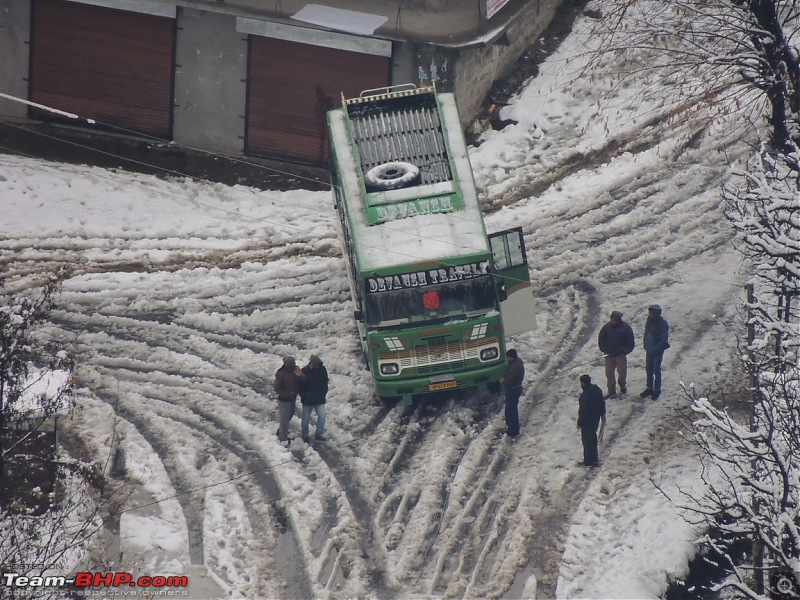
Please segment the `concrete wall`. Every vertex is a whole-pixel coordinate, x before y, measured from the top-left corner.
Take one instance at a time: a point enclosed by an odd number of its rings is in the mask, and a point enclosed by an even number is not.
[[[178,26],[176,46],[175,100],[173,137],[176,142],[213,151],[231,154],[240,154],[244,146],[247,62],[247,35],[236,31],[236,17],[194,9],[181,8],[178,12]]]
[[[492,43],[484,46],[454,50],[457,54],[450,62],[453,70],[452,79],[452,89],[456,97],[462,121],[465,125],[479,113],[482,103],[494,80],[505,75],[531,43],[537,39],[549,24],[562,0],[533,0],[528,2],[511,24],[507,32]]]
[[[407,42],[396,42],[393,44],[392,57],[392,66],[390,82],[391,85],[397,85],[407,83],[417,83],[415,68],[415,44]]]
[[[0,91],[5,94],[27,100],[28,94],[29,46],[31,7],[30,0],[1,0],[0,5]],[[28,106],[22,103],[0,98],[0,118],[9,119],[25,118]]]

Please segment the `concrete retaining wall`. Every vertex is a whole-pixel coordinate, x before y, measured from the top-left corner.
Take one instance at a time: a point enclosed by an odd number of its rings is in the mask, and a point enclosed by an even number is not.
[[[0,91],[8,95],[23,99],[28,99],[29,44],[31,7],[30,0],[15,0],[0,3]],[[27,113],[27,105],[0,97],[0,119],[23,119]]]
[[[537,39],[550,23],[562,0],[531,0],[521,11],[505,33],[492,43],[482,47],[466,48],[455,53],[452,89],[456,96],[462,121],[466,125],[479,113],[483,100],[491,88],[493,81],[508,72],[520,55]]]

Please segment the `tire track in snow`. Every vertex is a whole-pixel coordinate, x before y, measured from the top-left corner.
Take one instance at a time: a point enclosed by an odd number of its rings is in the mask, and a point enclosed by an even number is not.
[[[67,267],[73,276],[124,273],[172,273],[188,269],[212,268],[226,270],[236,270],[248,263],[265,263],[288,259],[307,258],[342,258],[341,246],[332,229],[330,237],[293,241],[250,243],[226,249],[209,249],[207,245],[213,245],[213,239],[197,248],[176,249],[175,239],[160,240],[164,245],[151,244],[153,238],[145,238],[140,245],[127,240],[117,244],[107,238],[64,237],[54,240],[50,238],[29,238],[13,239],[0,237],[0,268],[6,271],[8,290],[18,291],[36,283],[27,280]],[[137,258],[118,258],[114,255],[136,254]]]
[[[375,459],[376,465],[385,465],[382,469],[370,474],[366,492],[354,491],[364,489],[364,482],[357,481],[349,466],[356,456],[348,453],[349,445],[320,449],[320,453],[345,489],[354,507],[361,507],[356,518],[369,533],[369,539],[365,543],[375,563],[386,563],[385,571],[375,569],[374,578],[383,594],[392,595],[395,591],[386,589],[386,582],[398,579],[405,581],[408,573],[413,567],[397,567],[397,553],[413,554],[415,563],[426,553],[426,539],[407,539],[406,533],[422,528],[436,528],[436,522],[430,523],[430,506],[446,504],[447,481],[457,469],[461,456],[459,441],[445,441],[447,458],[443,460],[430,446],[438,444],[442,433],[437,430],[448,427],[447,422],[455,417],[463,421],[464,417],[459,409],[452,410],[445,408],[452,401],[441,397],[423,398],[413,406],[402,405],[402,410],[391,412],[392,422],[383,421],[385,429],[375,434],[385,437],[392,451]],[[437,455],[436,471],[446,475],[419,485],[420,478],[432,479],[430,469],[424,474],[418,471],[420,462],[424,463],[431,455]],[[467,405],[475,405],[475,409],[485,409],[486,394],[479,398],[467,400]],[[485,410],[476,410],[472,415],[479,424],[487,415]],[[370,440],[362,438],[362,447],[368,449],[374,445]],[[376,442],[376,448],[387,447],[386,443]],[[355,453],[362,454],[365,450],[356,447]],[[425,504],[424,510],[418,511],[419,504]]]
[[[654,113],[636,126],[614,132],[607,129],[605,142],[593,148],[577,151],[573,148],[559,151],[558,138],[553,145],[557,153],[541,155],[530,152],[526,153],[528,160],[516,165],[511,172],[506,172],[506,178],[516,182],[513,188],[502,190],[484,200],[487,213],[492,213],[505,206],[510,206],[529,199],[541,196],[556,185],[585,170],[590,171],[626,154],[637,155],[644,154],[659,147],[667,139],[677,140],[668,160],[678,160],[698,150],[701,140],[708,132],[706,123],[700,120],[685,118],[685,107],[680,106],[664,113]],[[726,151],[743,137],[727,137],[724,142]]]
[[[390,455],[381,459],[380,463],[386,465],[385,471],[373,475],[374,486],[368,499],[361,490],[362,486],[349,466],[353,457],[347,455],[342,445],[331,447],[323,446],[318,449],[320,455],[342,486],[347,495],[361,529],[364,547],[369,557],[370,577],[380,597],[393,597],[400,592],[389,583],[398,576],[387,563],[387,550],[391,551],[396,545],[392,540],[398,536],[397,532],[390,531],[392,523],[386,523],[385,518],[391,506],[413,507],[420,500],[420,494],[415,495],[402,492],[402,500],[398,490],[403,484],[395,481],[396,475],[405,473],[409,463],[413,462],[424,445],[421,440],[428,436],[431,424],[442,417],[442,403],[430,404],[430,399],[425,398],[411,406],[399,404],[385,408],[366,424],[368,429],[375,424],[376,419],[387,415],[391,409],[396,421],[396,425],[388,425],[387,432],[394,450]],[[376,511],[374,505],[376,498],[385,497]],[[362,437],[361,441],[369,447],[370,442],[368,438]]]
[[[489,561],[494,559],[491,548],[508,533],[504,528],[498,530],[496,516],[514,510],[519,499],[515,494],[508,494],[507,490],[498,488],[498,480],[508,464],[516,445],[531,435],[531,426],[537,424],[531,417],[544,409],[532,401],[539,393],[539,389],[547,385],[549,377],[570,361],[573,353],[585,341],[586,333],[584,323],[587,307],[595,305],[594,292],[588,284],[579,284],[582,290],[575,288],[566,291],[566,297],[558,300],[571,308],[564,311],[572,317],[557,325],[559,329],[544,336],[561,350],[545,357],[541,364],[530,363],[527,370],[529,379],[536,371],[537,381],[528,385],[520,406],[520,420],[523,425],[521,439],[512,441],[504,435],[504,427],[498,426],[489,429],[480,436],[480,444],[474,444],[480,453],[474,472],[477,476],[465,498],[459,498],[453,505],[455,509],[445,513],[446,522],[438,527],[446,533],[446,537],[438,542],[436,557],[430,561],[434,572],[424,574],[429,583],[428,593],[451,595],[463,595],[475,571],[487,570]],[[489,537],[484,536],[488,532],[492,532]]]
[[[563,377],[562,372],[576,369],[574,362],[585,347],[596,344],[594,336],[597,329],[596,317],[600,314],[600,303],[597,291],[591,283],[585,280],[577,280],[569,287],[553,295],[548,301],[556,306],[572,306],[567,312],[572,317],[561,322],[561,328],[553,335],[546,333],[543,337],[558,347],[560,339],[571,341],[541,370],[542,375],[529,395],[537,398],[526,415],[525,438],[531,440],[523,457],[515,455],[509,458],[507,469],[502,476],[516,478],[523,471],[527,480],[539,481],[537,493],[549,504],[557,499],[558,505],[562,505],[570,485],[575,479],[572,474],[554,484],[562,486],[551,489],[546,479],[546,473],[537,473],[536,457],[546,455],[550,450],[549,435],[561,437],[561,433],[553,428],[554,415],[563,412],[563,398],[546,393],[549,387],[554,385],[556,379]],[[514,581],[504,581],[492,570],[498,562],[502,563],[506,558],[500,552],[504,549],[512,556],[507,540],[508,536],[519,523],[511,516],[522,509],[520,495],[503,501],[501,488],[498,511],[509,517],[492,524],[492,543],[499,548],[497,552],[482,552],[475,560],[476,566],[472,571],[464,569],[465,576],[471,573],[465,593],[471,596],[499,597]],[[542,535],[541,547],[551,547],[556,545],[558,527],[569,513],[566,509],[558,518],[543,522],[544,528],[533,527],[533,531],[547,533]],[[566,293],[570,296],[569,304],[563,297]],[[581,370],[591,370],[580,364]],[[536,556],[529,549],[528,556]]]
[[[557,162],[549,161],[547,172],[535,171],[533,176],[527,174],[522,176],[520,185],[515,189],[507,191],[489,200],[493,211],[529,198],[539,196],[557,183],[585,169],[594,167],[626,153],[637,154],[653,148],[659,144],[662,137],[663,122],[666,117],[660,114],[650,118],[640,126],[625,132],[616,137],[611,137],[601,146],[580,152],[572,150],[562,153]],[[536,163],[524,163],[514,170],[527,173]]]
[[[524,228],[529,231],[529,257],[541,247],[552,253],[544,260],[533,259],[534,275],[548,282],[537,296],[549,288],[561,290],[577,275],[592,275],[609,283],[639,278],[652,274],[656,262],[659,270],[664,271],[686,259],[715,249],[729,241],[728,232],[719,232],[719,209],[709,199],[705,201],[707,208],[690,212],[702,215],[675,232],[675,241],[689,242],[694,235],[699,243],[687,243],[685,252],[675,253],[674,249],[651,252],[647,258],[639,258],[639,253],[632,252],[630,258],[609,266],[597,249],[608,242],[606,229],[611,222],[636,210],[639,199],[651,196],[650,189],[643,190],[639,187],[643,182],[657,192],[652,180],[646,179],[628,184],[616,190],[609,203],[594,211],[583,212],[573,221],[567,219],[562,223],[555,217],[543,228],[538,222]],[[516,508],[517,499],[512,498],[502,502],[485,501],[482,518],[484,523],[493,523],[489,541],[472,547],[472,558],[460,559],[459,568],[462,575],[472,574],[467,589],[431,588],[436,592],[463,594],[474,596],[496,596],[501,588],[494,580],[493,564],[500,553],[504,537],[503,529],[508,527],[502,518],[495,520],[495,515],[511,514]],[[558,495],[559,507],[555,512],[552,506],[553,490],[545,493],[546,503],[534,520],[542,525],[541,535],[534,535],[535,542],[525,545],[530,549],[536,546],[539,556],[532,549],[533,563],[548,566],[536,573],[544,582],[559,558],[558,540],[566,535],[568,517],[577,505],[591,479],[578,476],[568,481]],[[587,247],[583,260],[588,260],[586,269],[563,271],[558,270],[573,267],[576,263],[551,252],[558,249],[557,242],[565,227],[584,232],[587,238],[596,237]],[[661,208],[661,212],[636,222],[634,234],[640,239],[656,238],[653,229],[664,233],[663,224],[671,219],[681,222],[688,207],[685,201]],[[700,196],[715,189],[719,180],[714,174],[704,177],[687,189],[686,196]],[[584,346],[594,346],[593,334],[599,327],[586,327],[583,341],[573,347],[572,352],[564,356],[559,368],[566,368]],[[538,417],[533,422],[536,429],[546,431],[549,416],[558,410],[554,403],[548,412],[538,411]],[[624,417],[623,429],[632,425],[643,411],[635,408]],[[589,316],[599,315],[599,302],[595,299],[591,308],[587,310]],[[546,584],[540,589],[546,597],[556,592]],[[551,345],[558,345],[561,338],[544,335]],[[558,233],[559,237],[537,236],[538,231]],[[611,445],[620,433],[612,432],[605,442]],[[513,459],[508,461],[508,472],[518,467]],[[546,265],[544,273],[536,271],[538,265]],[[658,261],[662,254],[670,259]]]
[[[85,344],[91,344],[96,367],[106,373],[104,379],[116,380],[119,386],[135,389],[139,383],[148,388],[171,386],[175,391],[161,394],[177,411],[195,403],[190,397],[213,395],[225,404],[225,395],[241,402],[232,407],[232,411],[263,409],[263,381],[240,382],[231,367],[237,352],[244,344],[256,351],[277,353],[272,345],[259,344],[235,334],[221,333],[176,323],[174,311],[165,310],[148,315],[137,311],[135,307],[122,302],[104,307],[104,313],[93,312],[89,316],[71,311],[62,311],[57,314],[56,325],[83,337]],[[235,429],[219,421],[211,414],[192,409],[192,414],[200,416],[200,422],[216,422],[220,430],[233,436],[233,443],[209,426],[201,427],[187,418],[178,417],[177,421],[195,429],[203,439],[214,443],[216,448],[224,448],[252,471],[264,471],[264,463],[253,463],[252,452],[244,452],[249,443],[237,435]],[[134,418],[133,413],[118,408],[140,430],[160,457],[172,479],[174,488],[180,492],[191,488],[191,475],[185,475],[175,467],[172,457],[179,455],[177,449],[163,442],[158,433],[149,431],[153,420],[159,421],[156,431],[169,431],[171,420],[157,416]],[[202,564],[203,541],[202,536],[203,504],[183,497],[181,503],[188,528],[192,563]],[[360,554],[354,547],[345,553],[336,547],[337,565],[330,578],[341,578],[341,569],[346,563],[360,560]],[[309,584],[300,579],[287,584],[293,597],[311,597]],[[291,556],[300,556],[296,531],[293,536],[292,550],[287,551],[285,541],[282,551]],[[277,485],[265,482],[262,477],[261,485],[265,495],[271,490],[276,493]],[[126,356],[119,356],[113,349],[122,342],[126,348]],[[248,516],[251,522],[258,521],[251,509]],[[317,319],[325,319],[325,311],[320,311]],[[80,301],[71,303],[71,307],[82,306]],[[90,307],[90,303],[83,303],[82,308]],[[294,569],[281,571],[293,574]],[[321,575],[328,567],[323,565]],[[263,528],[253,527],[256,532]]]
[[[400,397],[396,397],[390,400],[380,399],[375,394],[374,401],[370,403],[377,408],[375,414],[365,423],[361,430],[357,432],[357,436],[363,438],[368,437],[378,430],[394,410],[396,410],[401,401]]]
[[[188,405],[192,413],[200,418],[199,424],[189,425],[215,442],[219,447],[224,448],[241,463],[243,471],[249,473],[248,478],[254,481],[262,498],[258,500],[254,498],[245,504],[254,531],[263,530],[263,514],[255,508],[257,501],[266,502],[276,510],[279,522],[292,531],[292,544],[282,544],[279,552],[275,552],[276,570],[284,581],[287,597],[305,598],[314,596],[313,586],[304,575],[312,571],[311,567],[303,557],[301,549],[304,545],[299,534],[281,506],[282,496],[279,483],[272,474],[277,467],[258,455],[254,449],[255,443],[243,437],[237,430],[236,426],[227,422],[217,414],[196,406]],[[336,522],[339,511],[335,503],[325,503],[327,513],[323,518],[324,523]],[[322,546],[317,555],[323,563],[328,547]],[[177,409],[186,408],[187,404],[176,404]]]
[[[361,542],[361,548],[357,555],[364,558],[366,572],[372,585],[370,589],[374,591],[382,598],[394,598],[397,592],[390,586],[385,554],[380,547],[373,521],[373,511],[370,501],[365,498],[356,477],[352,472],[346,461],[336,447],[321,447],[317,446],[311,452],[317,452],[325,465],[329,470],[347,498],[348,503],[358,527],[358,537]]]
[[[554,511],[543,525],[559,536],[559,546],[563,547],[562,543],[581,504],[587,501],[591,506],[586,512],[602,513],[615,497],[624,493],[633,475],[652,470],[653,466],[662,457],[676,451],[692,452],[697,449],[681,433],[686,427],[685,416],[679,411],[687,409],[687,401],[681,388],[665,389],[658,400],[633,398],[632,415],[614,435],[605,452],[604,467],[599,470],[579,496],[574,497],[574,508],[567,515],[562,511]],[[684,332],[679,336],[671,337],[671,345],[664,363],[665,370],[679,364],[692,365],[704,363],[703,348],[707,348],[704,338],[715,335],[714,328],[725,326],[719,322],[704,322],[702,326],[689,329],[688,335]],[[568,561],[559,553],[541,557],[554,572],[570,570],[580,566]],[[714,368],[723,369],[718,375],[730,378],[729,370],[733,363],[718,357]],[[712,308],[713,314],[722,314],[732,305],[728,299],[717,300]],[[555,583],[542,587],[545,593],[555,592]],[[645,414],[650,418],[646,428],[640,425]],[[600,480],[600,489],[595,483],[596,478]],[[567,529],[563,527],[563,521],[567,521]],[[581,593],[573,588],[573,593]]]
[[[173,416],[172,420],[179,422],[214,442],[215,447],[228,452],[228,458],[215,453],[214,459],[227,464],[229,457],[233,457],[240,466],[236,471],[249,473],[248,479],[255,483],[257,496],[247,486],[237,483],[237,488],[242,499],[253,531],[260,532],[261,544],[265,552],[270,553],[263,540],[270,537],[265,530],[265,511],[256,509],[259,506],[270,506],[275,511],[273,529],[280,532],[284,529],[291,531],[291,543],[287,542],[286,536],[281,535],[282,541],[279,552],[271,553],[276,564],[271,575],[273,579],[281,579],[288,597],[313,597],[312,587],[305,574],[309,571],[300,549],[301,545],[297,532],[291,525],[291,521],[280,504],[281,496],[277,482],[271,475],[274,467],[257,456],[245,439],[238,435],[236,429],[223,422],[215,415],[193,408],[191,413],[201,419],[198,423],[186,416]],[[175,409],[186,409],[186,404],[175,405]]]
[[[386,494],[396,474],[405,471],[409,461],[411,461],[420,447],[422,438],[428,433],[428,428],[431,424],[441,413],[441,404],[432,402],[430,397],[423,397],[411,410],[402,415],[399,435],[394,436],[395,450],[386,462],[386,470],[375,479],[380,482],[376,489],[379,496]],[[431,414],[424,414],[431,406],[433,410]]]
[[[602,469],[599,473],[574,476],[567,480],[556,496],[552,491],[543,494],[540,502],[536,504],[530,518],[532,535],[525,545],[529,561],[526,569],[517,574],[517,578],[535,574],[538,582],[537,593],[542,597],[555,597],[557,583],[552,575],[557,572],[571,518],[580,504],[591,482],[598,476],[606,476]],[[604,267],[601,254],[595,250],[586,253],[587,265],[585,271],[597,279],[611,284],[641,280],[643,286],[651,286],[654,291],[652,297],[658,297],[662,283],[647,283],[656,272],[666,273],[683,260],[709,254],[730,241],[730,233],[719,231],[718,221],[722,218],[719,208],[709,201],[705,203],[706,209],[688,212],[701,214],[681,237],[688,249],[676,253],[674,248],[653,250],[648,250],[647,256],[634,256],[627,261]],[[645,404],[637,403],[615,408],[617,421],[607,433],[605,454],[611,459],[616,456],[615,448],[631,431],[636,431],[648,440],[659,439],[664,428],[658,426],[655,431],[640,431],[642,418],[651,409]],[[467,594],[490,597],[501,593],[489,570],[483,570],[484,585],[480,587],[480,576],[474,578]],[[668,227],[671,219],[679,223],[684,221],[682,214],[688,207],[683,203],[672,207],[662,215],[661,231]],[[706,193],[711,196],[716,183],[715,177],[701,179],[694,192],[697,196]],[[634,459],[616,469],[621,479],[625,479],[630,469],[638,468]],[[525,466],[528,476],[537,478],[536,462],[532,461]],[[519,593],[524,582],[516,579],[510,587]],[[569,260],[548,259],[547,264],[572,264]],[[626,456],[640,456],[639,449],[622,453]],[[631,232],[634,239],[643,237],[638,230]],[[586,347],[594,347],[594,340],[587,338]],[[699,239],[698,243],[688,243],[693,235]],[[563,272],[565,276],[573,277],[575,272]],[[634,185],[628,193],[635,194],[637,190]],[[600,314],[596,307],[592,312],[595,316]],[[595,333],[602,323],[598,322],[594,328]],[[602,227],[602,223],[588,226]]]
[[[319,327],[336,316],[341,305],[338,298],[332,297],[336,291],[328,294],[326,303],[310,297],[305,314],[314,313],[311,317],[302,316],[286,326],[264,327],[255,332],[246,330],[245,334],[211,330],[191,322],[192,316],[181,315],[182,310],[176,307],[160,309],[157,313],[138,313],[127,306],[104,307],[88,315],[55,311],[54,321],[78,334],[113,334],[118,340],[146,345],[154,350],[163,350],[186,355],[190,349],[192,355],[216,367],[231,367],[226,364],[217,364],[216,355],[222,350],[235,352],[248,350],[256,354],[281,355],[281,338],[296,339],[297,334]],[[281,303],[280,309],[273,309],[272,313],[290,309],[289,303]],[[230,306],[228,314],[234,314],[239,310]],[[230,381],[238,381],[231,372]],[[143,335],[143,331],[149,326],[150,331]],[[247,319],[249,315],[243,314],[241,319]],[[176,365],[179,372],[184,366]]]
[[[578,277],[589,278],[609,284],[624,283],[650,273],[655,269],[667,271],[698,254],[716,249],[730,242],[733,233],[725,224],[716,190],[719,184],[718,175],[702,168],[692,182],[684,186],[683,200],[669,193],[672,183],[661,178],[658,188],[646,194],[646,202],[641,202],[639,184],[644,182],[636,180],[617,188],[617,197],[609,196],[607,201],[590,202],[592,208],[579,214],[570,211],[531,220],[523,225],[527,232],[526,245],[533,270],[532,277],[534,289],[541,293],[552,287],[558,289]],[[540,235],[540,231],[552,233]]]
[[[187,492],[195,488],[195,483],[185,466],[171,459],[176,455],[175,449],[170,446],[160,424],[156,425],[154,417],[138,411],[128,402],[122,403],[119,398],[113,399],[100,388],[95,388],[97,397],[111,405],[118,414],[133,425],[156,452],[160,458],[182,509],[188,535],[189,553],[191,565],[204,565],[203,542],[203,507],[204,501]]]
[[[445,515],[453,508],[453,489],[459,489],[464,485],[455,481],[464,476],[461,467],[465,456],[473,443],[482,433],[480,416],[473,427],[460,409],[456,408],[440,416],[436,427],[428,427],[424,440],[417,449],[415,464],[410,464],[385,500],[381,510],[384,514],[390,514],[396,503],[397,493],[402,494],[402,499],[389,519],[384,523],[387,533],[387,549],[401,557],[400,577],[413,587],[421,588],[419,579],[424,577],[436,544],[446,525]],[[415,502],[407,502],[406,498],[413,498]]]
[[[158,453],[177,493],[187,526],[192,564],[205,564],[205,546],[203,538],[203,511],[205,500],[189,492],[198,487],[196,481],[208,481],[201,471],[190,474],[181,469],[172,458],[180,453],[180,449],[165,442],[169,437],[164,432],[174,432],[176,423],[195,433],[192,444],[198,444],[198,434],[206,447],[217,449],[207,454],[224,466],[232,457],[240,467],[231,475],[236,476],[243,472],[249,473],[248,480],[254,481],[258,496],[240,482],[236,484],[245,507],[252,530],[261,533],[259,537],[261,546],[274,536],[266,535],[264,510],[256,507],[272,506],[276,516],[267,518],[274,521],[274,527],[282,541],[280,552],[272,554],[277,564],[270,575],[272,579],[281,579],[289,597],[313,597],[312,587],[306,578],[297,575],[308,572],[300,550],[298,535],[280,504],[281,496],[279,485],[272,476],[273,466],[258,456],[254,442],[243,437],[234,425],[224,422],[218,415],[193,405],[196,402],[187,398],[208,396],[211,392],[203,384],[202,389],[187,387],[176,376],[171,384],[159,384],[165,389],[159,397],[136,399],[126,398],[125,402],[105,398],[121,416],[132,423]],[[115,372],[106,374],[111,378],[116,379],[121,390],[134,390],[151,381],[153,375],[146,372]],[[219,481],[231,476],[227,469],[221,469]],[[287,537],[280,533],[283,528],[292,531],[290,544]],[[225,397],[217,397],[213,403],[227,404]],[[170,407],[169,411],[153,409],[160,404]]]
[[[535,333],[535,345],[541,337],[547,345],[528,363],[530,384],[520,410],[526,433],[513,443],[503,440],[497,413],[487,416],[483,430],[452,441],[452,453],[445,458],[442,471],[423,479],[439,438],[439,429],[466,412],[462,405],[418,427],[376,407],[370,397],[355,398],[356,410],[371,409],[377,412],[360,420],[360,432],[371,435],[387,423],[399,423],[398,429],[378,441],[394,443],[375,482],[371,473],[361,473],[347,449],[319,452],[325,466],[342,490],[358,524],[358,535],[379,566],[371,569],[372,584],[388,581],[380,591],[389,591],[396,577],[420,593],[496,597],[512,584],[507,574],[497,570],[514,557],[510,532],[524,524],[516,514],[524,510],[535,531],[526,542],[539,577],[560,560],[559,542],[593,475],[573,476],[559,487],[545,480],[533,508],[519,474],[546,480],[546,468],[524,462],[532,455],[546,452],[552,421],[562,408],[550,389],[563,395],[559,372],[572,372],[586,347],[594,345],[592,315],[599,315],[599,295],[578,277],[619,286],[629,280],[655,287],[648,277],[656,270],[667,270],[699,252],[710,252],[728,241],[713,221],[719,216],[710,203],[659,204],[648,214],[639,205],[658,200],[658,181],[647,177],[615,188],[588,212],[581,201],[544,218],[525,217],[531,254],[537,299],[563,305],[549,312],[574,310],[573,320],[553,319],[543,334]],[[146,314],[133,304],[122,311],[121,305],[103,308],[121,313],[100,320],[90,339],[98,341],[105,325],[112,326],[102,368],[129,370],[131,378],[148,373],[191,380],[189,391],[207,393],[216,383],[228,393],[236,393],[238,380],[247,399],[264,383],[257,375],[238,377],[232,373],[237,357],[231,353],[217,361],[214,343],[229,350],[243,348],[256,353],[280,354],[283,347],[302,347],[308,329],[328,319],[338,320],[346,311],[336,305],[326,312],[324,301],[313,305],[313,311],[323,313],[315,320],[291,323],[241,335],[199,322],[190,326],[178,313]],[[296,242],[284,252],[281,244],[226,251],[172,248],[166,239],[149,249],[140,244],[111,246],[113,251],[131,252],[137,258],[105,262],[103,257],[88,257],[89,247],[70,254],[82,273],[173,273],[192,267],[206,268],[216,260],[227,270],[251,262],[293,258],[339,257],[338,243],[327,237],[330,249]],[[498,206],[522,203],[579,170],[607,160],[597,149],[574,163],[574,155],[543,178],[537,172],[514,195],[501,195]],[[40,260],[20,244],[0,247],[0,263],[9,255],[8,264],[20,274],[60,263],[71,251],[67,242],[63,251],[53,245]],[[247,329],[245,302],[206,299],[200,290],[189,290],[202,300],[201,317],[219,313],[237,321],[239,329]],[[331,558],[318,574],[328,585],[352,555],[314,539],[311,545]],[[293,278],[281,277],[271,301],[295,308],[306,302],[306,293]],[[653,133],[638,141],[632,138],[604,148],[612,155],[649,149],[659,136]],[[609,433],[609,454],[648,407],[631,411],[621,430]],[[141,342],[132,359],[114,353],[114,341]],[[256,411],[258,401],[245,399],[224,409]],[[702,215],[689,225],[675,218],[690,208]],[[297,472],[310,479],[322,473],[302,463]],[[620,219],[638,218],[628,232],[617,229]],[[148,260],[150,251],[169,254],[165,263]],[[146,291],[145,298],[167,302],[167,294]],[[171,354],[152,361],[152,351],[164,348]],[[276,307],[263,307],[275,321],[282,321]],[[566,235],[585,235],[579,248]],[[540,592],[556,589],[543,576]],[[415,525],[424,530],[422,538],[408,534]],[[185,357],[199,357],[197,365],[186,365]],[[185,349],[192,337],[205,341]],[[71,316],[76,333],[84,325]],[[523,490],[503,493],[516,483]],[[203,373],[212,364],[219,374]],[[614,247],[616,236],[627,249]],[[326,290],[323,298],[341,297]],[[328,505],[331,520],[340,519]],[[689,192],[702,195],[702,185]],[[341,275],[337,288],[347,288]],[[437,578],[432,584],[428,577],[432,570]],[[402,568],[411,565],[419,568],[418,572]],[[585,292],[584,305],[576,298]],[[711,177],[703,185],[714,187]],[[388,560],[378,553],[386,549]]]

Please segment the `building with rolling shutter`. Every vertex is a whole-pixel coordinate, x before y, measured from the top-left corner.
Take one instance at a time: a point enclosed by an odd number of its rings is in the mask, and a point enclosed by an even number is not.
[[[473,119],[493,81],[504,73],[550,22],[561,0],[265,0],[0,0],[0,121],[41,120],[118,133],[156,138],[218,153],[267,157],[323,165],[327,156],[325,113],[361,91],[400,84],[436,85],[438,90],[455,92],[463,122]]]

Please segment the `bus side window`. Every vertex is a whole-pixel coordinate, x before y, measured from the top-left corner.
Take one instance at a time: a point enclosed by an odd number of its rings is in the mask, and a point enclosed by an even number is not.
[[[511,264],[509,259],[505,236],[498,236],[490,238],[491,249],[494,262],[497,268],[501,270],[508,268]]]

